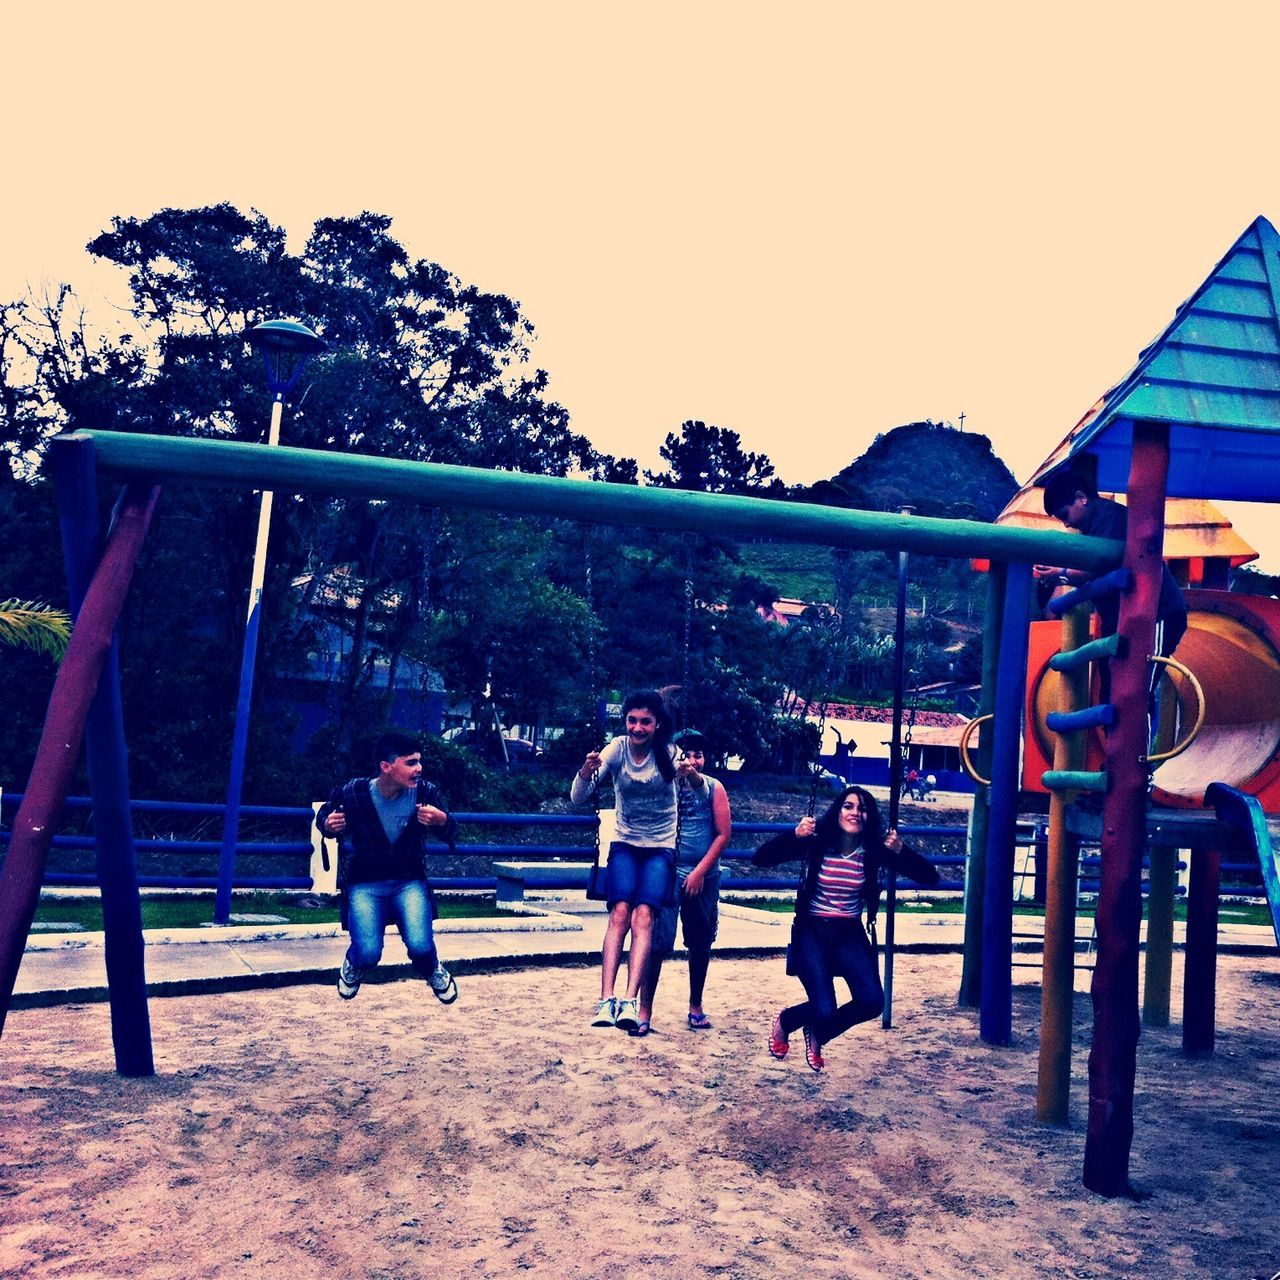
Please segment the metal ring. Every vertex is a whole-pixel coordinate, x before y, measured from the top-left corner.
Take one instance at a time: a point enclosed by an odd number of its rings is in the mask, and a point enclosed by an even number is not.
[[[1184,752],[1194,741],[1203,726],[1206,710],[1203,688],[1194,673],[1183,664],[1170,657],[1150,655],[1147,661],[1173,668],[1186,677],[1196,695],[1198,704],[1198,712],[1194,725],[1184,741],[1165,752],[1140,757],[1140,760],[1148,764],[1157,764],[1170,759]]]
[[[969,742],[975,730],[983,723],[987,721],[994,721],[994,714],[985,714],[969,721],[965,726],[959,742],[959,751],[962,768],[968,777],[976,783],[983,786],[991,785],[991,780],[983,777],[978,774],[969,757]]]

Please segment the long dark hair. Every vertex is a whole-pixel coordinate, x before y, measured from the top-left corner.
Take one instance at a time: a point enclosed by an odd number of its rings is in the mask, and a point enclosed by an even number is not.
[[[653,751],[655,763],[665,782],[673,782],[677,773],[671,757],[670,743],[673,727],[673,719],[661,694],[656,690],[644,690],[631,693],[622,704],[622,715],[624,719],[628,712],[643,708],[653,714],[656,724],[653,740]]]
[[[834,849],[839,847],[841,833],[839,819],[841,808],[850,795],[856,795],[860,798],[864,815],[862,842],[864,848],[882,852],[884,831],[879,809],[874,797],[861,786],[850,785],[843,788],[817,822],[814,835],[823,841],[825,846]]]

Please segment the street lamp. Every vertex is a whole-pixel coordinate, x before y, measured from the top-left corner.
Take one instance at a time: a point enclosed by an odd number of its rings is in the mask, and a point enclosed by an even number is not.
[[[214,923],[227,923],[230,912],[245,755],[259,628],[273,492],[265,489],[260,494],[260,508],[251,579],[219,866]],[[285,396],[294,388],[309,357],[327,346],[309,327],[295,321],[273,320],[256,325],[249,333],[249,341],[262,354],[266,368],[268,388],[273,398],[267,445],[278,445]]]

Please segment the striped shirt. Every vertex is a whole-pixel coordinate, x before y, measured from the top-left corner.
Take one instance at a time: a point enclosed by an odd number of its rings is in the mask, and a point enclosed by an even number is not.
[[[863,850],[859,847],[846,856],[829,853],[824,856],[818,872],[815,892],[809,908],[809,915],[828,918],[857,918],[863,911],[865,874]]]

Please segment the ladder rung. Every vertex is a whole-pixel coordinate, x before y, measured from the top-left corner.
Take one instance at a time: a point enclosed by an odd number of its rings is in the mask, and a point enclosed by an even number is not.
[[[1042,774],[1042,784],[1051,791],[1081,790],[1105,795],[1107,789],[1107,776],[1105,772],[1048,770]]]
[[[1104,596],[1130,589],[1132,585],[1132,575],[1127,567],[1121,566],[1082,585],[1074,590],[1055,597],[1049,601],[1047,608],[1050,613],[1059,616],[1077,605],[1089,602]]]
[[[1049,661],[1050,669],[1059,672],[1068,672],[1079,668],[1091,662],[1114,657],[1118,658],[1123,655],[1124,641],[1118,632],[1082,645],[1075,649],[1057,653]]]
[[[1046,718],[1046,724],[1050,731],[1061,734],[1097,727],[1114,725],[1116,717],[1114,704],[1105,703],[1071,712],[1050,712]]]

